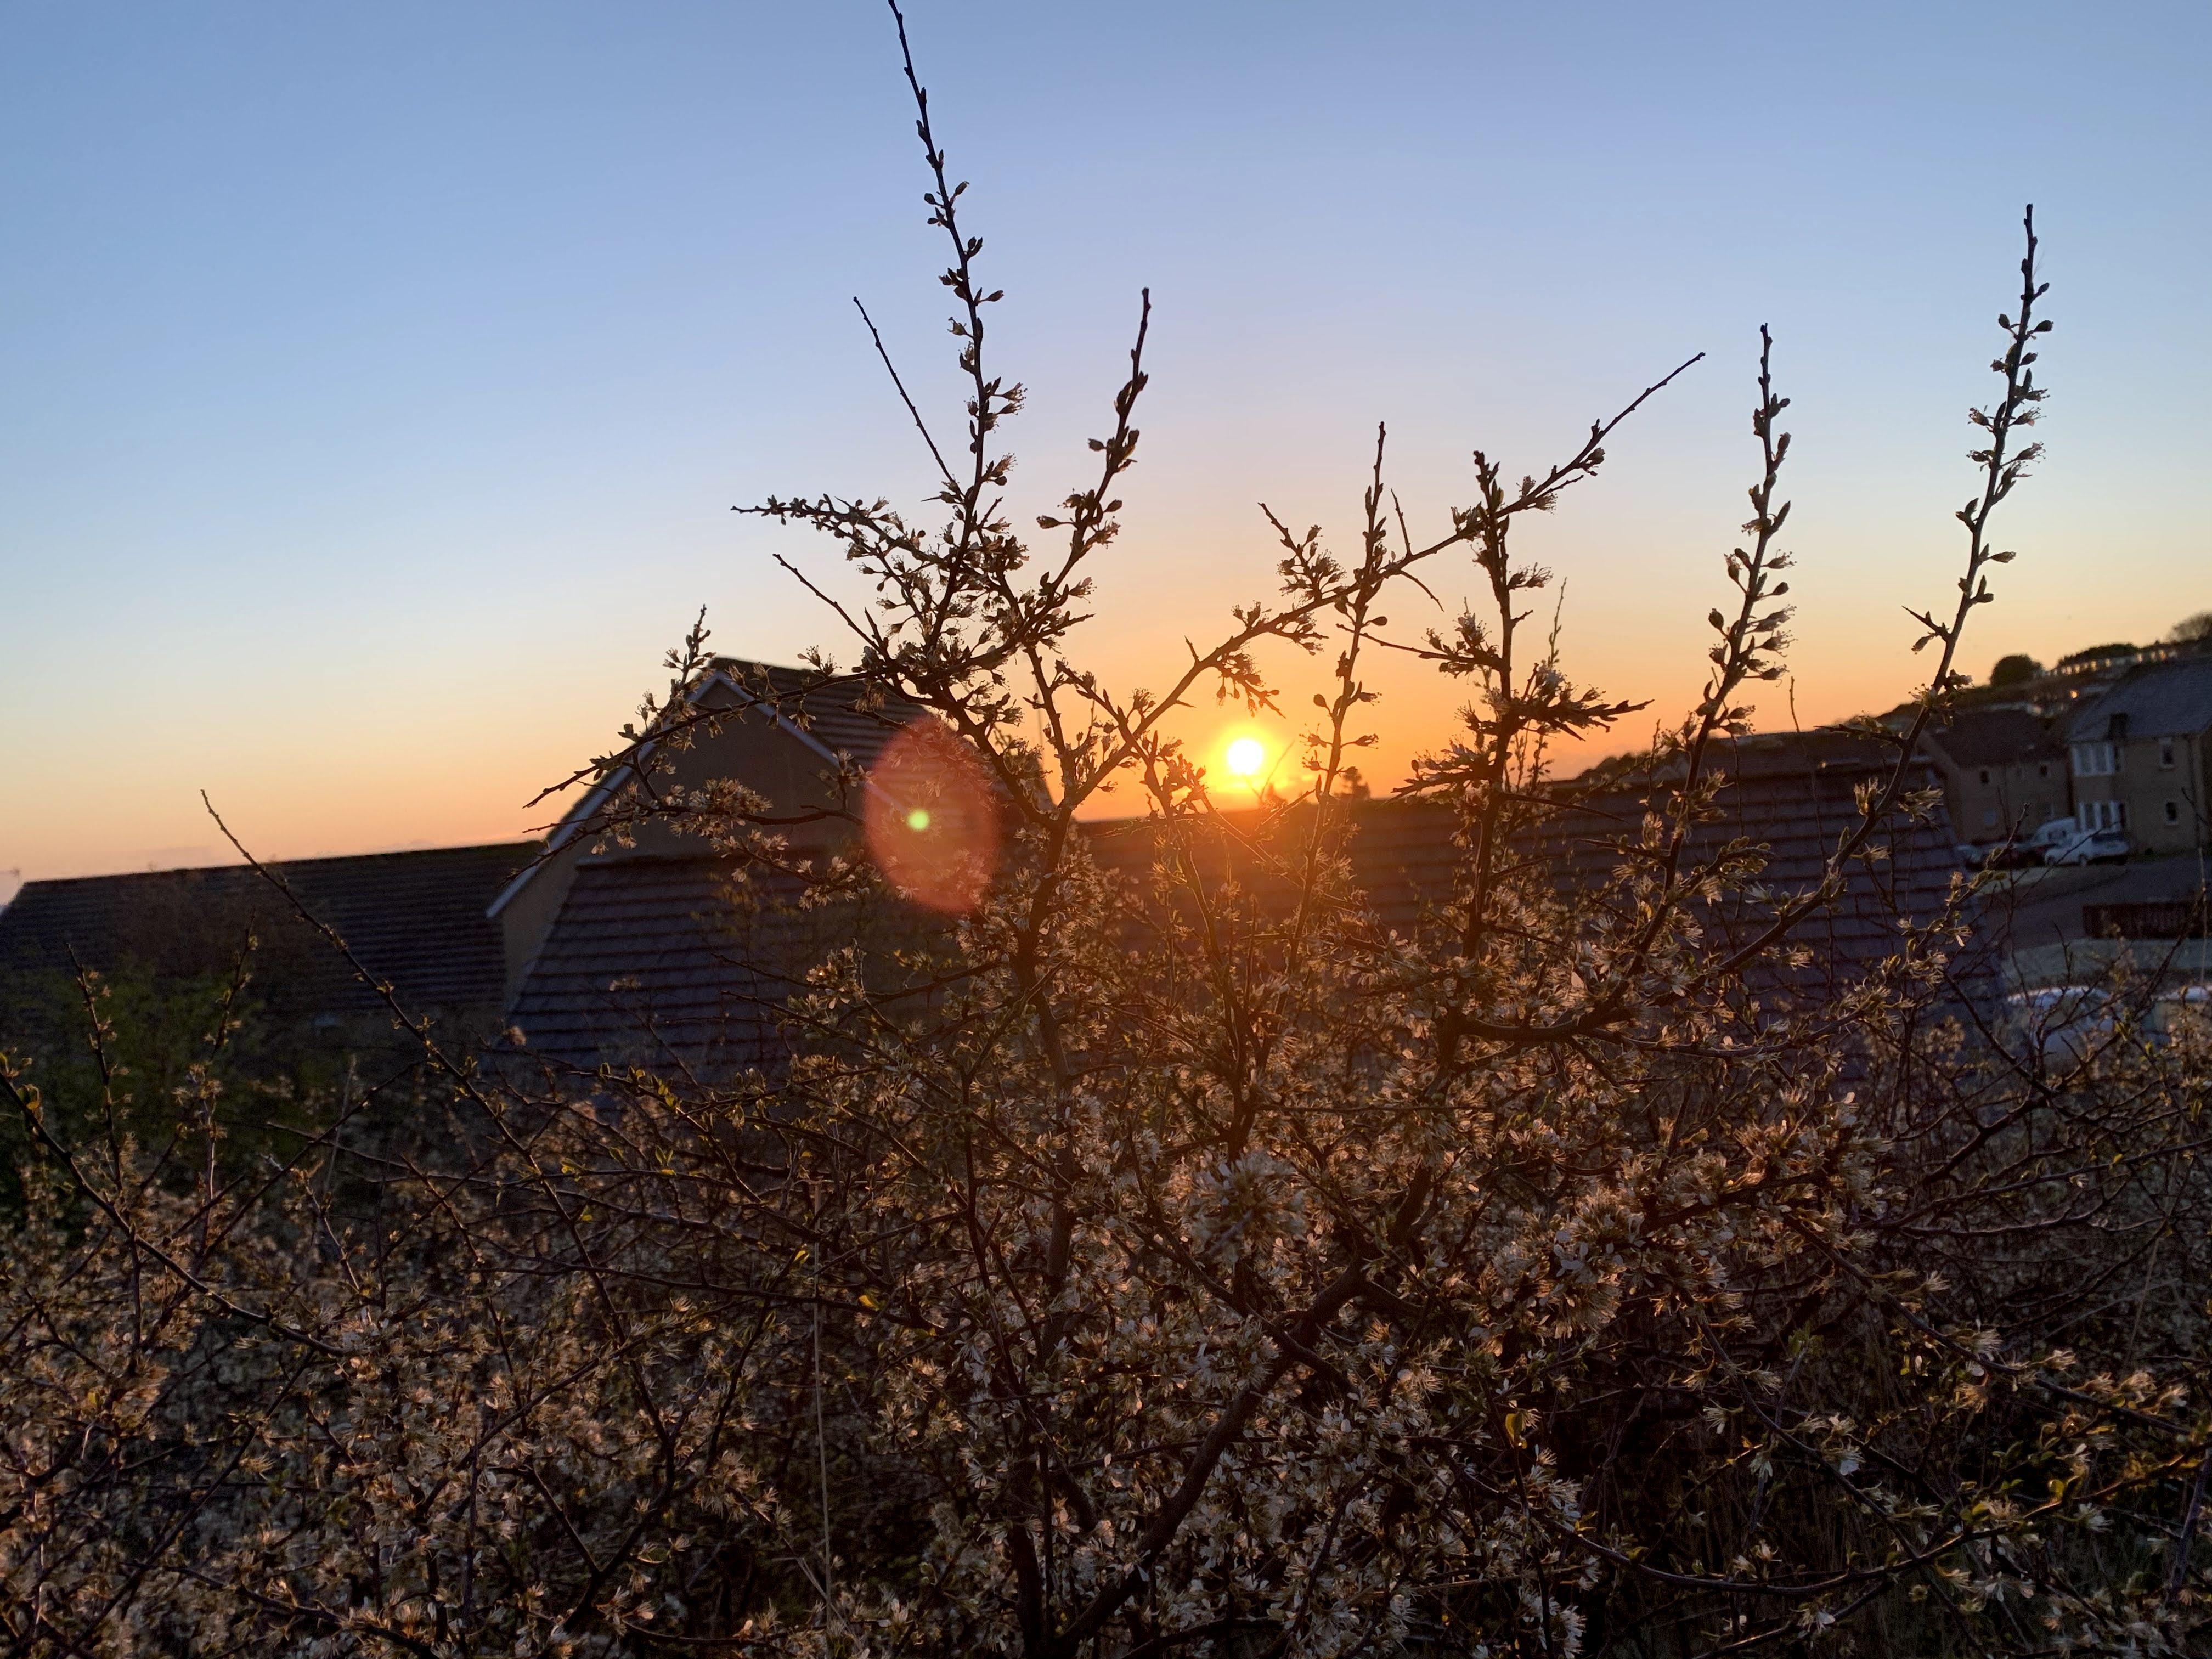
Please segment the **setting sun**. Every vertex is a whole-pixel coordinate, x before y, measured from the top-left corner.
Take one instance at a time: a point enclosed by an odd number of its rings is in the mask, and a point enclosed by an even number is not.
[[[1254,724],[1241,721],[1218,732],[1213,739],[1209,772],[1219,781],[1218,787],[1248,793],[1255,797],[1270,793],[1285,754],[1279,736]]]

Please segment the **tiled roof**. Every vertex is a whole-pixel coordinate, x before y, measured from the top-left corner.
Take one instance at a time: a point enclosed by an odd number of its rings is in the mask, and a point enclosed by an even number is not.
[[[765,696],[794,724],[831,751],[847,754],[863,766],[871,764],[891,735],[924,713],[920,707],[898,697],[873,693],[856,675],[823,679],[812,671],[720,658],[714,668],[753,696]]]
[[[1765,849],[1764,894],[1739,896],[1700,919],[1717,944],[1747,939],[1771,915],[1774,904],[1816,884],[1828,855],[1857,817],[1852,787],[1866,773],[1855,767],[1828,772],[1765,765],[1762,752],[1749,772],[1723,787],[1717,802],[1721,816],[1692,830],[1691,858],[1707,860],[1728,842],[1740,837]],[[1894,951],[1899,914],[1923,921],[1940,911],[1960,861],[1947,822],[1939,811],[1930,819],[1896,821],[1875,838],[1885,857],[1850,866],[1845,896],[1802,923],[1793,937],[1812,946],[1820,977],[1847,978]],[[1356,804],[1346,847],[1352,881],[1382,925],[1410,938],[1429,933],[1450,898],[1462,854],[1454,843],[1455,816],[1449,808],[1428,803],[1389,800]],[[1629,787],[1588,793],[1516,845],[1516,856],[1540,859],[1556,884],[1593,896],[1602,908],[1621,887],[1613,843],[1636,831],[1649,792]],[[1235,875],[1267,905],[1283,906],[1291,897],[1288,877],[1269,861],[1242,853],[1224,837],[1212,853],[1216,871]],[[1093,825],[1093,847],[1109,866],[1133,872],[1151,861],[1151,841],[1145,825]],[[1234,836],[1261,834],[1259,814],[1242,814],[1224,827]],[[1294,814],[1285,841],[1292,845],[1303,821]]]
[[[384,1006],[331,946],[302,924],[283,897],[249,866],[234,866],[27,882],[0,915],[0,974],[69,972],[73,960],[105,972],[135,962],[168,974],[223,973],[249,926],[264,942],[256,967],[257,988],[274,1005],[301,1012],[351,1014],[380,1012]],[[533,842],[289,862],[270,865],[315,916],[335,928],[371,972],[389,981],[410,1010],[496,1008],[503,969],[499,934],[484,913],[492,897],[539,849]]]
[[[581,864],[556,918],[507,1011],[507,1021],[525,1039],[509,1060],[562,1070],[631,1066],[711,1078],[750,1068],[775,1071],[788,1056],[780,1012],[805,971],[836,948],[858,945],[865,963],[879,962],[878,948],[914,943],[939,926],[901,905],[848,900],[802,907],[800,881],[787,873],[756,865],[738,880],[736,863],[723,855],[616,855]]]
[[[738,886],[730,859],[641,836],[641,850],[588,854],[575,866],[574,878],[507,1012],[526,1039],[521,1059],[587,1070],[605,1064],[714,1074],[778,1062],[782,1050],[775,1012],[791,988],[782,973],[818,957],[833,912],[797,910],[795,882],[760,868]],[[872,766],[892,736],[926,713],[915,704],[877,692],[857,677],[719,658],[692,691],[699,707],[747,710],[737,719],[746,726],[772,715],[816,750]],[[553,838],[556,845],[592,827],[601,797],[580,801]],[[690,750],[690,766],[702,777],[714,777],[724,754],[712,732]]]
[[[710,856],[613,858],[583,864],[507,1014],[525,1036],[527,1056],[560,1066],[638,1066],[716,1073],[773,1064],[776,1057],[773,1011],[791,989],[776,970],[799,939],[791,883],[757,871],[748,903],[733,894],[729,862]]]
[[[708,1073],[778,1064],[785,1051],[774,1012],[799,968],[827,944],[853,938],[850,916],[790,909],[793,884],[762,873],[735,898],[726,863],[706,856],[612,858],[585,863],[510,1012],[530,1054],[562,1066],[629,1063]],[[1736,836],[1766,848],[1769,900],[1738,899],[1703,920],[1718,944],[1747,937],[1771,914],[1771,903],[1814,885],[1835,842],[1856,819],[1853,787],[1881,758],[1875,745],[1824,737],[1813,744],[1731,745],[1723,760],[1734,780],[1720,793],[1721,817],[1694,832],[1692,855],[1705,858]],[[1933,818],[1898,822],[1877,838],[1887,857],[1852,865],[1845,897],[1801,926],[1795,937],[1814,947],[1815,978],[1848,978],[1895,949],[1898,914],[1924,921],[1940,909],[1958,861],[1951,835],[1939,811]],[[1411,937],[1425,933],[1449,897],[1459,859],[1450,810],[1426,803],[1387,800],[1356,805],[1347,848],[1354,878],[1383,926]],[[1542,860],[1556,880],[1605,898],[1620,886],[1607,842],[1636,829],[1648,792],[1620,777],[1612,787],[1588,792],[1517,852]],[[1212,875],[1234,875],[1269,906],[1289,902],[1290,881],[1241,840],[1265,833],[1261,813],[1228,814],[1206,854]],[[1136,820],[1085,824],[1093,854],[1108,867],[1141,878],[1154,858],[1152,828]],[[1277,821],[1283,848],[1296,848],[1298,816]]]
[[[1693,859],[1707,859],[1729,840],[1741,839],[1762,849],[1765,863],[1756,886],[1699,914],[1711,939],[1719,946],[1745,942],[1767,925],[1778,906],[1814,887],[1838,842],[1860,820],[1855,789],[1870,771],[1839,765],[1793,772],[1783,766],[1735,778],[1716,798],[1720,817],[1693,830],[1689,849]],[[1893,953],[1899,941],[1899,918],[1923,923],[1941,913],[1961,863],[1948,818],[1939,806],[1924,817],[1893,817],[1874,836],[1866,856],[1850,861],[1844,896],[1801,922],[1790,938],[1813,950],[1807,976],[1816,984],[1844,981]],[[1546,850],[1559,880],[1597,895],[1602,905],[1620,890],[1611,843],[1635,824],[1644,809],[1645,793],[1628,789],[1587,796],[1545,831]]]
[[[2130,672],[2072,717],[2068,728],[2070,740],[2094,740],[2192,735],[2212,728],[2212,657],[2199,656],[2146,665]]]
[[[1996,766],[2029,761],[2063,759],[2063,750],[2045,721],[2030,710],[2020,708],[1963,709],[1944,726],[1930,733],[1930,739],[1953,763],[1964,767]]]

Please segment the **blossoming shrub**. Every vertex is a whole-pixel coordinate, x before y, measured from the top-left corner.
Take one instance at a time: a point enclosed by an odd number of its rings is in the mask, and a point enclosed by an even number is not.
[[[1909,762],[1996,563],[1990,518],[2032,462],[2039,300],[2033,234],[1984,431],[1956,605],[1918,615],[1936,664],[1918,713],[1809,885],[1771,884],[1762,847],[1720,838],[1717,757],[1786,645],[1783,409],[1764,356],[1753,424],[1761,463],[1701,700],[1636,768],[1645,804],[1618,823],[1601,889],[1561,880],[1538,849],[1563,805],[1545,746],[1630,712],[1571,681],[1522,624],[1545,574],[1515,555],[1512,529],[1595,472],[1622,411],[1553,469],[1517,482],[1478,451],[1469,504],[1419,540],[1376,464],[1352,552],[1281,525],[1280,587],[1152,694],[1115,694],[1073,652],[1138,445],[1143,330],[1091,482],[1018,534],[998,434],[1022,394],[985,366],[989,293],[915,82],[967,391],[965,448],[938,445],[944,524],[925,532],[878,501],[775,499],[764,513],[831,535],[883,603],[842,611],[857,676],[931,713],[988,781],[1002,818],[997,877],[942,924],[824,950],[782,1015],[790,1063],[738,1078],[609,1072],[536,1085],[423,1039],[436,1085],[398,1126],[343,1092],[240,1143],[218,1070],[198,1066],[153,1100],[106,1064],[88,1106],[52,1114],[21,1055],[6,1067],[26,1213],[0,1237],[0,1628],[19,1653],[1255,1656],[2186,1653],[2206,1642],[2207,1034],[2120,982],[2094,1025],[2057,1032],[1998,1016],[1965,884],[1939,917],[1899,917],[1894,955],[1856,977],[1819,975],[1808,935],[1924,800]],[[1391,931],[1349,880],[1348,767],[1374,702],[1362,665],[1383,644],[1414,650],[1470,690],[1465,732],[1409,786],[1456,815],[1451,891],[1423,928]],[[1269,702],[1255,653],[1271,643],[1330,653],[1299,799],[1225,818],[1169,720],[1197,692]],[[877,882],[866,861],[795,850],[767,802],[734,786],[683,819],[822,907]],[[1487,607],[1420,637],[1390,628],[1403,589],[1449,568]],[[1140,855],[1105,861],[1078,817],[1116,781],[1147,801]]]

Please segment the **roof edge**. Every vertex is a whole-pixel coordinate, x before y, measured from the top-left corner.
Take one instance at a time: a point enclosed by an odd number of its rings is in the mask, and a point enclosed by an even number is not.
[[[648,738],[638,747],[635,758],[611,772],[567,811],[545,838],[543,854],[514,878],[488,907],[485,915],[495,920],[556,854],[566,848],[592,816],[635,771],[636,763],[650,758],[658,739]],[[684,702],[690,707],[718,684],[744,700],[747,708],[766,711],[776,726],[831,766],[838,763],[838,753],[790,718],[778,705],[757,695],[729,671],[757,668],[767,673],[805,672],[732,658],[718,658],[684,693]],[[883,793],[870,781],[866,787],[877,793]]]

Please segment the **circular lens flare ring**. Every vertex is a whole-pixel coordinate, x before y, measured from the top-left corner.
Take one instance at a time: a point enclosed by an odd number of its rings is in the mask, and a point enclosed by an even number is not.
[[[925,715],[894,735],[872,768],[863,815],[866,846],[892,888],[911,902],[943,914],[964,914],[980,902],[997,869],[1000,835],[995,795],[980,760],[955,735]]]

